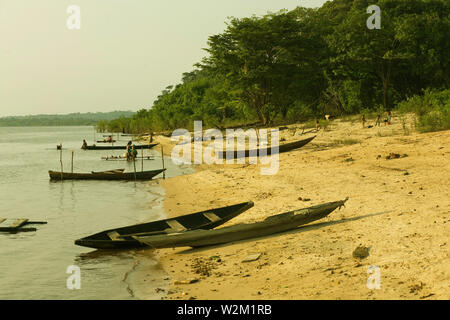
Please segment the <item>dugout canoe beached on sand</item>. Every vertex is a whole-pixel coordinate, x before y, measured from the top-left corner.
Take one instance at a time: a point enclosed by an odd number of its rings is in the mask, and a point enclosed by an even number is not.
[[[143,235],[168,234],[197,229],[210,229],[221,225],[254,206],[253,202],[244,202],[238,204],[197,212],[172,218],[145,223],[103,231],[90,236],[79,239],[75,241],[76,245],[100,249],[121,249],[141,247],[147,246],[139,242],[132,236]]]

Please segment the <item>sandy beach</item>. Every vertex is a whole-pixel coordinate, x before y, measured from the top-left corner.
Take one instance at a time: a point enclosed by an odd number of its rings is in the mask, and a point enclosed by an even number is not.
[[[450,299],[450,191],[450,131],[419,134],[414,131],[410,117],[404,128],[395,113],[392,125],[368,128],[363,128],[357,118],[331,121],[326,130],[302,135],[302,124],[290,125],[288,129],[279,132],[283,143],[317,135],[311,143],[299,149],[279,155],[279,172],[274,175],[260,175],[261,165],[246,164],[224,165],[195,165],[196,173],[164,180],[162,184],[166,191],[165,210],[170,217],[245,201],[254,201],[254,207],[224,225],[259,221],[275,214],[350,197],[345,207],[335,211],[326,218],[284,233],[199,249],[183,248],[158,250],[161,264],[171,279],[171,286],[166,290],[164,299],[422,299]],[[370,289],[367,285],[369,270],[375,266],[380,271],[380,289]],[[164,152],[168,155],[175,144],[168,138],[158,136],[154,138],[164,146]],[[360,245],[368,248],[369,255],[364,259],[354,257],[353,252]],[[241,262],[252,253],[261,254],[255,262]],[[375,125],[370,119],[366,125]]]

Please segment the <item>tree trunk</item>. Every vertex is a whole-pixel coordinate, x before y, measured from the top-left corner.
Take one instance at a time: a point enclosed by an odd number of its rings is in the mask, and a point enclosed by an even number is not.
[[[383,89],[383,106],[385,110],[389,110],[388,107],[388,91],[392,66],[392,61],[390,60],[389,59],[388,64],[386,69],[385,65],[383,61],[383,69],[379,74],[380,77],[382,81]]]
[[[447,67],[443,66],[442,67],[443,76],[445,84],[447,89],[450,89],[450,78],[449,74],[450,70],[450,66],[448,64]]]
[[[262,110],[262,106],[260,106],[256,108],[258,116],[260,120],[263,125],[266,125],[267,119],[263,111]]]
[[[256,112],[260,121],[265,126],[268,122],[268,117],[264,112],[263,108],[265,104],[265,99],[264,94],[260,92],[256,92],[252,93],[247,91],[247,95],[250,107],[252,107]]]

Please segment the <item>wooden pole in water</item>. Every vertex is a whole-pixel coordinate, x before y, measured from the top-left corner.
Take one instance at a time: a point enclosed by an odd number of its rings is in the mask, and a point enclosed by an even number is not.
[[[134,173],[135,183],[137,179],[136,178],[136,160],[134,155],[132,155],[133,159],[131,160],[133,160],[134,168]]]
[[[74,152],[72,149],[71,167],[71,173],[73,173],[73,162],[74,156]]]
[[[63,169],[62,154],[62,143],[60,143],[61,148],[60,149],[60,156],[61,172],[61,180],[63,180]]]
[[[162,164],[163,170],[165,169],[164,160],[163,145],[161,145],[161,150]],[[165,179],[165,171],[163,171],[163,179]]]

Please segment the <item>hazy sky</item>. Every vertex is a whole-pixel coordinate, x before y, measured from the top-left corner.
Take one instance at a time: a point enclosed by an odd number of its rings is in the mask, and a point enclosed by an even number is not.
[[[109,111],[118,110],[135,110],[151,107],[155,99],[166,86],[181,82],[182,73],[193,70],[193,65],[207,54],[201,49],[206,47],[208,36],[224,32],[227,16],[240,17],[265,14],[269,11],[276,12],[283,8],[292,9],[299,5],[307,7],[320,7],[326,0],[0,0],[0,116],[36,114]],[[66,25],[69,15],[67,8],[71,5],[77,5],[81,10],[81,29],[69,30]]]

